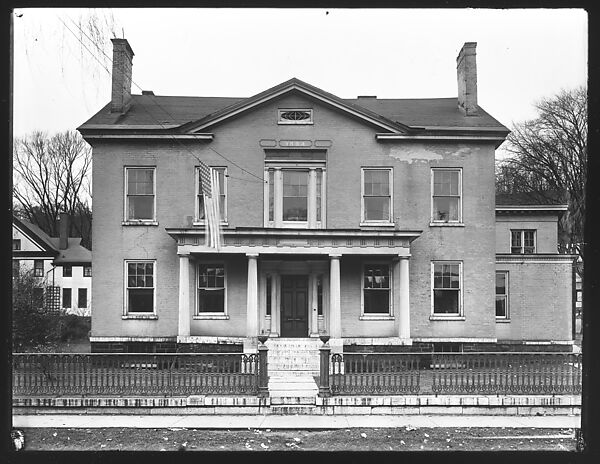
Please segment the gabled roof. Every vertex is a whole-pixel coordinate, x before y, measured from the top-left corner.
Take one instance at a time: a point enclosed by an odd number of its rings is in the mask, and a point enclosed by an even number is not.
[[[28,221],[20,219],[13,215],[13,225],[19,229],[33,241],[45,251],[56,252],[58,248],[54,246],[51,238],[40,228],[36,225],[31,223]]]
[[[54,263],[58,265],[67,264],[91,264],[92,257],[91,251],[81,245],[81,238],[77,237],[69,237],[67,248],[61,250],[59,244],[60,239],[57,237],[51,237],[38,226],[27,221],[19,218],[13,215],[13,225],[20,229],[23,233],[29,237],[46,252],[48,252],[55,256]]]
[[[387,99],[367,98],[343,99],[296,78],[293,78],[248,98],[232,97],[183,97],[144,95],[133,95],[130,109],[124,114],[110,112],[110,103],[78,128],[85,137],[99,133],[135,131],[139,134],[144,133],[194,134],[211,127],[218,123],[283,95],[294,92],[323,103],[378,127],[385,132],[405,134],[434,130],[438,131],[491,131],[501,138],[508,134],[509,130],[481,108],[477,116],[465,116],[458,106],[457,98],[413,99]]]

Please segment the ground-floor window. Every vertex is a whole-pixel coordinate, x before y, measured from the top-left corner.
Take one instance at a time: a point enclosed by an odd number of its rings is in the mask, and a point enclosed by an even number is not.
[[[143,260],[145,261],[126,261],[126,313],[153,313],[155,305],[155,261]]]
[[[462,278],[462,262],[433,262],[432,265],[432,284],[433,315],[456,316],[462,316],[461,294]]]
[[[79,288],[78,291],[78,308],[87,308],[87,289],[85,288]]]
[[[198,266],[198,283],[197,287],[198,303],[198,314],[225,314],[226,310],[225,305],[225,289],[226,285],[225,272],[225,266],[221,263],[200,263]]]
[[[391,315],[391,290],[390,288],[391,274],[390,264],[374,263],[365,263],[363,267],[363,315]]]
[[[508,306],[508,271],[496,271],[496,319],[509,319]]]
[[[72,290],[69,288],[63,288],[62,291],[62,307],[65,309],[70,309],[72,305]]]

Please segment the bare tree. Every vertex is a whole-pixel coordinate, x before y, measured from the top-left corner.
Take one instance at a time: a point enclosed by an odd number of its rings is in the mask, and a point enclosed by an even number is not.
[[[587,163],[587,90],[584,86],[569,91],[564,90],[554,97],[545,99],[535,105],[540,115],[536,119],[516,124],[508,137],[505,149],[511,156],[498,162],[496,172],[498,193],[516,193],[527,194],[532,201],[539,203],[560,201],[568,204],[568,212],[562,217],[559,249],[562,252],[578,254],[583,262],[583,235],[585,211],[585,194]]]
[[[35,132],[25,137],[16,139],[13,146],[13,196],[15,212],[41,228],[51,236],[58,236],[58,220],[60,212],[66,212],[72,217],[70,233],[76,232],[82,239],[82,244],[89,247],[91,243],[91,184],[90,180],[91,170],[91,148],[76,131],[67,131],[50,136],[42,132]]]

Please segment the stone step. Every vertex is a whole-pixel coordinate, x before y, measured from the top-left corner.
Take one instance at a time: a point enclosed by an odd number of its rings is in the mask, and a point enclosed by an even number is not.
[[[270,402],[271,406],[276,405],[316,405],[316,395],[312,396],[295,395],[277,396],[270,395]]]
[[[311,404],[312,405],[277,405],[271,406],[271,414],[278,415],[305,415],[320,414],[319,410],[316,406]]]
[[[269,391],[317,391],[318,389],[314,381],[311,383],[289,383],[285,382],[279,383],[269,383],[268,386]]]
[[[287,370],[269,369],[268,373],[270,377],[272,375],[276,376],[299,377],[308,375],[315,376],[319,375],[319,369],[307,369]]]

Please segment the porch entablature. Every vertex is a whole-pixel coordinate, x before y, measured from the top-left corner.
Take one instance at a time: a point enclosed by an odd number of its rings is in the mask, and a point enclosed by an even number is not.
[[[390,230],[378,229],[370,230],[342,229],[328,230],[245,228],[223,229],[223,239],[218,253],[317,254],[328,255],[333,253],[337,254],[368,255],[391,255],[410,256],[410,243],[421,235],[422,231],[418,230]],[[167,233],[176,240],[178,247],[178,254],[197,253],[214,253],[215,249],[205,245],[205,230],[201,228],[166,228]]]

